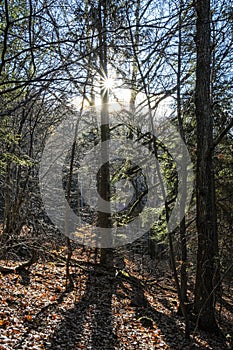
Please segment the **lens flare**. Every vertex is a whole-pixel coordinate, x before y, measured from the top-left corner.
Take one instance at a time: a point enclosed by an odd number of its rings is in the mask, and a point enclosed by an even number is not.
[[[105,79],[104,79],[103,83],[103,87],[108,90],[111,90],[114,86],[114,80],[111,78],[107,78]]]

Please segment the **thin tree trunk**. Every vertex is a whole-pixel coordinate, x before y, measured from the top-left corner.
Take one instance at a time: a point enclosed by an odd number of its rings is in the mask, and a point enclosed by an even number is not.
[[[189,321],[187,311],[182,297],[180,284],[175,260],[174,248],[173,241],[172,232],[168,229],[168,236],[170,252],[171,267],[173,272],[179,300],[182,313],[184,315],[186,328],[185,333],[186,338],[188,339],[190,335],[189,325]],[[133,47],[134,53],[134,57],[142,81],[143,87],[144,92],[146,96],[148,105],[150,118],[150,122],[152,133],[153,135],[157,134],[155,132],[153,120],[151,104],[148,89],[140,64],[138,57],[138,53],[136,50],[135,42],[132,30],[130,30],[130,34],[131,40]],[[156,161],[156,170],[159,178],[159,182],[163,197],[165,206],[165,210],[166,222],[169,223],[169,209],[168,204],[166,198],[166,193],[165,188],[160,169]],[[158,159],[158,153],[156,141],[153,136],[153,148],[155,159]],[[130,19],[128,14],[127,19],[130,25]]]
[[[108,105],[109,101],[109,90],[104,86],[104,82],[108,75],[107,58],[108,54],[107,39],[107,0],[99,0],[99,26],[98,30],[99,34],[99,47],[100,45],[99,53],[101,80],[101,129],[100,131],[101,135],[101,167],[99,170],[97,187],[100,197],[105,200],[106,206],[104,211],[98,211],[97,225],[101,228],[107,229],[112,227],[110,208],[111,210],[110,195],[110,175],[109,152],[108,142],[110,138],[109,113],[109,109]],[[108,267],[112,267],[113,263],[113,252],[112,248],[103,248],[101,250],[100,263]],[[112,238],[111,234],[103,233],[102,238],[103,242],[108,244],[111,247],[112,243]],[[108,233],[108,230],[104,231]]]
[[[135,112],[135,105],[137,93],[136,88],[137,76],[138,72],[138,68],[137,61],[134,54],[133,60],[132,71],[131,85],[130,106],[130,110],[133,112]],[[139,42],[140,26],[140,12],[141,2],[142,1],[138,0],[137,1],[135,12],[136,24],[135,43],[134,42],[135,48],[135,52],[138,53]]]
[[[180,285],[181,301],[182,299],[183,309],[185,312],[184,316],[186,320],[186,333],[189,337],[189,323],[187,305],[188,300],[187,293],[187,283],[188,279],[187,272],[187,250],[186,229],[185,206],[187,194],[185,190],[187,182],[187,172],[185,159],[183,159],[182,164],[183,168],[181,174],[182,172],[182,182],[184,187],[184,191],[182,191],[182,195],[180,209],[180,224],[179,228],[181,249],[181,260]],[[184,143],[186,143],[185,138],[185,132],[184,132],[181,107],[181,75],[182,53],[182,16],[183,4],[180,0],[179,18],[178,45],[178,58],[177,81],[177,116],[180,134]]]

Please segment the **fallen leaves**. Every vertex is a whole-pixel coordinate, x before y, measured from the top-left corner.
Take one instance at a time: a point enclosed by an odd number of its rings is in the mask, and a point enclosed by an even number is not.
[[[0,326],[1,328],[5,328],[6,327],[10,324],[8,320],[0,320]]]
[[[24,318],[25,321],[31,322],[32,320],[32,315],[25,315]]]
[[[128,272],[124,274],[124,278],[121,284],[117,285],[120,281],[119,276],[109,278],[103,274],[95,274],[94,270],[85,271],[80,268],[73,268],[75,287],[73,291],[65,294],[65,266],[59,265],[55,262],[38,264],[32,267],[28,284],[24,285],[20,283],[22,277],[18,274],[2,275],[0,289],[0,340],[2,344],[0,350],[15,349],[26,350],[30,349],[51,350],[83,349],[89,350],[110,349],[108,344],[113,343],[111,350],[128,350],[177,349],[187,350],[191,348],[189,343],[186,348],[182,343],[184,332],[183,319],[177,317],[175,313],[176,305],[176,298],[171,280],[166,274],[167,266],[159,278],[167,288],[159,288],[156,284],[148,286],[144,291],[149,307],[132,306],[131,301],[135,291],[135,285],[129,282],[132,275],[139,281],[139,287],[143,288],[141,282],[143,278],[136,266],[137,262],[132,259],[126,259],[126,267]],[[210,341],[203,340],[200,336],[193,339],[193,343],[200,349],[211,349]],[[215,341],[212,347],[216,350],[221,349]],[[80,261],[81,252],[74,257]]]

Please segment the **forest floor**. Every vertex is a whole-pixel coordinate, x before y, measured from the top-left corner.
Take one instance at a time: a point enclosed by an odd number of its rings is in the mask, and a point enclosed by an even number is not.
[[[233,333],[233,303],[231,298],[233,290],[229,286],[223,297],[221,312],[219,319],[219,325],[227,338],[212,335],[199,331],[191,322],[191,341],[184,340],[184,318],[177,315],[178,302],[175,288],[169,266],[166,260],[157,263],[147,256],[143,258],[137,254],[128,254],[125,258],[125,265],[123,269],[105,270],[95,263],[95,257],[93,251],[89,250],[76,249],[72,257],[72,277],[74,284],[74,288],[67,291],[66,287],[65,246],[59,250],[54,250],[47,260],[40,259],[28,269],[23,269],[17,272],[1,274],[0,287],[0,350],[9,350],[13,349],[26,350],[38,349],[49,350],[73,350],[77,349],[112,350],[191,349],[231,349]],[[12,262],[1,260],[0,265],[12,264]]]

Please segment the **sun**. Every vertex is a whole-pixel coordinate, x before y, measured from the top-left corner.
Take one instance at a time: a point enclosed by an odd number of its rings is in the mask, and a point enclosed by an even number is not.
[[[103,81],[103,86],[106,90],[110,90],[113,89],[114,85],[114,79],[110,78],[105,78]]]

